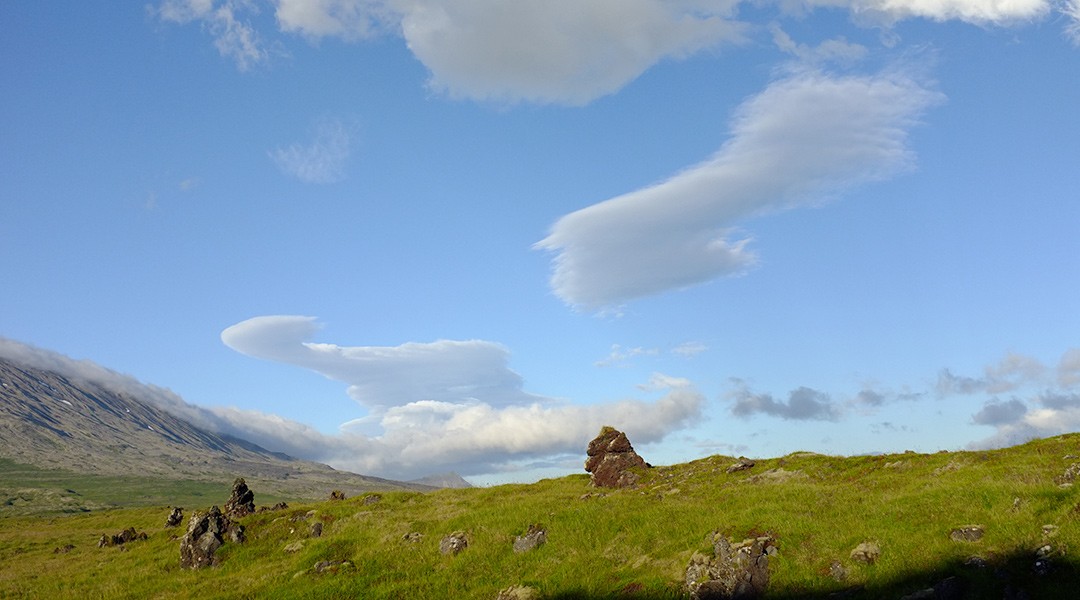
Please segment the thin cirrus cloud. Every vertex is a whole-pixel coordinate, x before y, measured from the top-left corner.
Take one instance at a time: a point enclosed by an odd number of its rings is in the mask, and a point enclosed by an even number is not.
[[[884,179],[913,165],[913,155],[906,145],[908,133],[924,111],[944,98],[898,69],[870,76],[837,76],[813,69],[796,72],[774,83],[736,109],[731,137],[713,157],[656,185],[630,192],[563,216],[535,247],[554,253],[551,285],[556,295],[570,305],[592,309],[618,305],[629,300],[745,272],[757,264],[758,256],[748,247],[752,238],[736,233],[736,227],[747,218],[816,203],[847,188],[868,181]]]
[[[196,22],[201,24],[214,39],[214,44],[221,56],[231,59],[239,70],[246,71],[253,67],[266,62],[272,54],[267,44],[258,33],[250,22],[243,18],[242,14],[250,7],[249,3],[242,0],[226,0],[219,2],[212,0],[164,0],[156,10],[150,9],[160,20],[181,24]]]
[[[479,340],[408,343],[390,347],[352,346],[308,342],[321,329],[316,319],[303,316],[281,315],[252,318],[225,329],[220,337],[227,346],[245,355],[306,368],[348,385],[348,395],[368,410],[367,415],[342,425],[341,434],[329,436],[292,421],[252,411],[215,411],[232,433],[265,446],[351,470],[394,477],[417,476],[441,470],[453,470],[465,474],[494,473],[509,465],[542,461],[554,455],[578,453],[602,425],[618,426],[641,443],[657,442],[699,416],[705,399],[688,381],[656,373],[642,391],[663,394],[653,402],[635,399],[581,406],[523,392],[521,377],[508,367],[509,351],[497,343]]]
[[[270,151],[269,155],[282,172],[308,183],[325,184],[338,182],[345,178],[345,167],[351,152],[353,134],[351,128],[340,120],[326,118],[318,121],[315,126],[312,141],[305,143],[296,143]]]

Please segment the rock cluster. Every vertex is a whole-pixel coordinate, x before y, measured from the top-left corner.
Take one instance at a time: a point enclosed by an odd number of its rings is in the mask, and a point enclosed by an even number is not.
[[[230,497],[224,506],[225,515],[230,518],[240,518],[256,512],[254,501],[254,494],[248,487],[243,477],[239,477],[234,482]]]
[[[121,546],[128,542],[138,540],[146,540],[148,536],[145,532],[137,532],[134,527],[130,527],[115,535],[111,535],[104,534],[99,538],[98,547],[100,548],[114,546]]]
[[[713,557],[696,552],[692,557],[685,574],[685,582],[692,600],[745,600],[762,597],[769,583],[768,557],[775,552],[775,546],[771,537],[761,537],[749,539],[734,545],[722,534],[714,534]]]
[[[190,519],[187,531],[181,540],[180,549],[180,564],[182,568],[196,569],[216,565],[217,561],[214,554],[226,542],[242,543],[245,539],[243,526],[236,523],[223,514],[217,506],[204,513],[196,511]]]
[[[976,525],[969,525],[962,527],[952,529],[949,534],[950,539],[953,541],[975,542],[981,540],[984,534],[984,530],[982,526]]]
[[[333,490],[329,496],[329,500],[334,501],[341,501],[346,499],[346,496],[344,492],[340,490]]]
[[[597,487],[624,488],[636,485],[641,470],[647,468],[648,464],[636,453],[625,434],[611,427],[604,426],[598,436],[589,443],[587,450],[588,458],[585,463],[584,469],[591,474],[591,483]]]

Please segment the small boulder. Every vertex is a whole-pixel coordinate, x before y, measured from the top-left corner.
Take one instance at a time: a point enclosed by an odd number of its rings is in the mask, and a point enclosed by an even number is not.
[[[180,526],[183,520],[183,509],[180,507],[174,507],[171,512],[166,521],[165,527],[170,528]]]
[[[591,474],[591,484],[597,487],[622,488],[635,486],[640,476],[637,472],[649,466],[634,450],[625,434],[611,427],[604,426],[597,437],[590,442],[587,449],[588,458],[584,466],[585,470]]]
[[[254,501],[254,494],[248,487],[243,477],[239,477],[234,482],[230,497],[224,506],[224,513],[228,518],[233,519],[240,518],[256,512]]]
[[[347,560],[325,560],[316,562],[313,567],[313,571],[320,574],[327,573],[335,573],[352,568],[353,564]]]
[[[342,501],[346,499],[346,496],[344,492],[340,490],[333,490],[329,496],[329,500],[334,501]]]
[[[371,494],[366,496],[365,496],[361,502],[362,505],[371,505],[376,504],[382,501],[382,496],[379,494]]]
[[[516,537],[513,546],[514,553],[520,553],[535,549],[547,542],[546,530],[541,525],[535,524],[531,524],[528,528],[525,534]]]
[[[310,530],[310,537],[321,537],[323,530],[323,524],[320,520],[311,525]]]
[[[957,528],[950,531],[949,536],[952,541],[962,542],[976,542],[982,539],[984,532],[983,527],[978,525],[971,525]]]
[[[852,560],[866,564],[872,564],[878,560],[882,552],[880,545],[876,542],[872,541],[867,541],[861,543],[851,551],[850,556]]]
[[[402,541],[410,543],[417,543],[421,542],[424,536],[418,532],[412,532],[402,535]]]
[[[466,534],[462,531],[456,531],[446,536],[440,541],[439,548],[440,552],[444,555],[455,555],[467,548],[468,542]]]
[[[726,473],[732,473],[750,469],[755,466],[756,463],[752,460],[745,457],[739,457],[736,463],[733,464],[726,469]]]

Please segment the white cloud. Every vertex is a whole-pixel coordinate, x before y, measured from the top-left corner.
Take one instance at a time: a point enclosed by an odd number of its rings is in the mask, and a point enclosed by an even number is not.
[[[972,418],[973,423],[983,425],[1002,425],[1014,423],[1027,414],[1028,410],[1027,405],[1018,399],[1014,398],[1008,401],[992,400],[986,403],[981,410],[974,414]]]
[[[737,2],[719,2],[706,9],[687,10],[686,3],[651,0],[548,0],[543,2],[494,0],[397,1],[401,14],[401,31],[411,51],[432,72],[431,85],[453,96],[484,100],[571,104],[582,104],[618,90],[661,59],[682,57],[719,43],[739,41],[742,28],[724,17]]]
[[[278,148],[270,152],[270,156],[282,171],[305,182],[322,184],[338,182],[345,178],[345,164],[351,153],[352,139],[352,130],[341,121],[334,119],[322,119],[316,123],[313,139],[309,144],[293,144],[284,148]]]
[[[249,21],[242,19],[237,15],[245,11],[257,12],[257,8],[252,2],[244,0],[224,0],[220,2],[213,0],[164,0],[155,13],[161,20],[183,24],[198,22],[213,36],[215,46],[223,57],[231,58],[239,70],[244,71],[269,59],[270,53],[262,39]]]
[[[912,165],[913,157],[906,144],[908,132],[925,109],[943,98],[900,71],[891,71],[872,76],[834,76],[818,71],[805,71],[779,80],[738,108],[733,121],[731,137],[712,158],[661,183],[601,202],[562,217],[535,247],[555,253],[551,286],[558,296],[571,305],[594,308],[622,303],[635,298],[694,285],[717,277],[742,273],[757,264],[757,257],[748,247],[750,238],[736,235],[734,226],[745,218],[816,203],[852,185],[888,177]]]
[[[671,353],[685,358],[689,358],[705,352],[709,349],[707,345],[701,342],[693,341],[689,341],[680,344],[671,349]]]
[[[923,18],[938,21],[956,20],[981,25],[1007,25],[1041,18],[1049,13],[1052,4],[1051,0],[778,0],[778,3],[789,8],[803,8],[834,7],[848,9],[857,20],[864,22],[889,24],[909,18]]]
[[[391,19],[391,12],[385,7],[386,3],[378,0],[278,0],[275,13],[281,31],[298,33],[314,38],[333,36],[349,40],[367,38],[383,28],[383,22]]]
[[[1063,355],[1057,368],[1057,377],[1059,385],[1063,387],[1067,387],[1080,384],[1080,348],[1073,348],[1066,351]]]
[[[657,356],[660,350],[653,348],[648,349],[643,347],[625,348],[618,344],[613,344],[611,348],[611,352],[603,359],[597,361],[593,364],[598,367],[623,367],[628,366],[629,361],[634,358],[640,356]]]
[[[1060,10],[1065,17],[1070,20],[1065,27],[1065,34],[1070,38],[1074,45],[1080,46],[1080,0],[1066,0],[1060,5]]]
[[[342,434],[328,437],[308,428],[270,415],[214,410],[237,434],[272,449],[284,448],[300,457],[323,461],[336,467],[399,478],[446,470],[467,474],[492,473],[515,461],[539,459],[558,453],[578,453],[605,423],[623,429],[638,443],[657,441],[699,415],[704,399],[687,380],[655,374],[643,391],[664,394],[654,402],[630,399],[600,405],[578,406],[523,392],[521,377],[508,368],[509,350],[498,344],[481,340],[408,343],[392,347],[348,347],[306,341],[320,329],[314,317],[266,316],[243,321],[222,331],[222,340],[230,347],[246,355],[303,367],[348,384],[349,395],[372,412],[367,416],[342,425]]]
[[[936,388],[939,395],[945,396],[955,394],[965,395],[987,393],[992,394],[1008,392],[1045,381],[1046,368],[1036,359],[1015,353],[1008,353],[999,363],[985,367],[982,377],[972,377],[956,375],[946,368],[939,373]]]

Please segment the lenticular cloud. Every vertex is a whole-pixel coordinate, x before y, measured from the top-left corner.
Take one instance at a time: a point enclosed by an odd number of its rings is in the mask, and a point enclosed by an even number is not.
[[[901,73],[839,77],[815,71],[798,73],[778,81],[736,109],[731,139],[711,158],[656,185],[622,195],[563,216],[535,247],[555,253],[550,286],[568,304],[590,308],[616,305],[632,299],[743,272],[757,264],[757,257],[749,248],[750,238],[735,234],[735,226],[746,218],[817,203],[853,185],[888,177],[912,165],[915,159],[906,144],[908,132],[925,109],[942,97]]]

